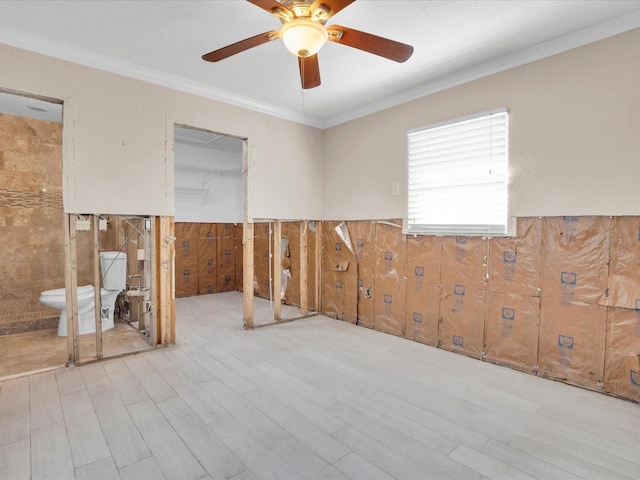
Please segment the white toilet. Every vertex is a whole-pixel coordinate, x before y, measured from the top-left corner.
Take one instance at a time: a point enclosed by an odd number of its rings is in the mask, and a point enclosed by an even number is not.
[[[121,252],[100,252],[100,260],[103,287],[101,289],[102,325],[103,332],[114,327],[114,314],[115,304],[118,294],[126,288],[126,271],[127,267],[126,254]],[[77,286],[77,294],[79,334],[83,334],[95,332],[95,288],[91,285]],[[40,302],[49,307],[61,310],[60,313],[57,336],[67,336],[67,325],[65,288],[43,291],[40,297]]]

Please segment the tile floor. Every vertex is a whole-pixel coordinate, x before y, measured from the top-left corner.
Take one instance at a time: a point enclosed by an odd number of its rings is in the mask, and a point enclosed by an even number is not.
[[[57,329],[46,329],[16,334],[4,335],[0,336],[0,378],[32,371],[41,370],[53,367],[64,366],[67,361],[67,337],[57,337]],[[149,346],[136,329],[125,323],[116,322],[114,328],[103,332],[103,356],[108,357],[148,349]],[[95,339],[95,333],[80,336],[79,350],[81,359],[96,356]]]
[[[176,300],[178,346],[88,365],[19,378],[0,383],[0,479],[243,479],[452,479],[640,479],[640,409],[636,404],[507,369],[320,316],[250,331],[241,328],[241,293],[229,293]],[[257,299],[255,308],[268,309],[268,304]]]

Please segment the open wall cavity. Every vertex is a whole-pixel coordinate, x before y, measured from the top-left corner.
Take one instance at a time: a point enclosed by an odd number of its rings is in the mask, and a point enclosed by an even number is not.
[[[63,211],[62,103],[0,92],[0,219],[3,235],[0,269],[4,280],[0,287],[0,377],[55,367],[80,361],[131,352],[149,347],[150,335],[149,312],[151,308],[151,230],[142,225],[144,218],[69,214]],[[119,255],[124,259],[121,285],[110,287],[103,281],[105,270],[99,258],[104,252]],[[97,325],[109,327],[99,335]]]
[[[439,237],[401,235],[400,222],[356,221],[323,223],[322,282],[322,313],[350,322],[472,357],[541,376],[640,401],[640,217],[547,217],[543,218],[518,218],[516,238]]]
[[[242,229],[244,196],[243,191],[243,140],[237,138],[190,127],[176,126],[174,130],[175,144],[175,188],[176,210],[175,220],[176,250],[176,280],[175,291],[176,297],[181,297],[230,291],[242,289]]]

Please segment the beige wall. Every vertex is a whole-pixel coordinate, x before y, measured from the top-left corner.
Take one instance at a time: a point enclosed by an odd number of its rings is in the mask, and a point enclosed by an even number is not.
[[[406,216],[406,131],[415,127],[504,106],[510,110],[510,215],[517,216],[584,215],[627,215],[640,213],[636,184],[640,167],[640,90],[636,79],[640,78],[640,28],[562,54],[422,98],[324,131],[248,110],[2,45],[0,55],[6,68],[0,68],[0,87],[61,99],[65,102],[63,138],[64,202],[66,212],[173,215],[173,125],[180,124],[248,138],[249,184],[249,213],[254,218],[386,219]],[[400,182],[400,196],[391,196],[391,182]]]
[[[250,171],[249,209],[252,216],[268,218],[319,218],[321,214],[322,194],[322,131],[244,109],[7,46],[0,44],[0,88],[64,100],[63,137],[63,195],[65,212],[174,215],[173,124],[181,124],[248,139]]]
[[[639,214],[638,183],[640,176],[640,80],[640,28],[626,33],[539,61],[435,94],[325,130],[324,204],[323,219],[377,219],[406,217],[406,132],[410,129],[504,106],[510,111],[510,216],[591,215],[622,215]],[[400,182],[400,196],[391,196],[391,184],[394,180]]]

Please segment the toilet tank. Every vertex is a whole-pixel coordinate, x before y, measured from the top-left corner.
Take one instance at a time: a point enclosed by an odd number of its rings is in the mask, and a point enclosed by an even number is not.
[[[127,267],[127,258],[125,253],[113,251],[106,251],[104,252],[100,252],[100,259],[103,283],[103,288],[107,290],[116,291],[120,291],[126,289]]]

